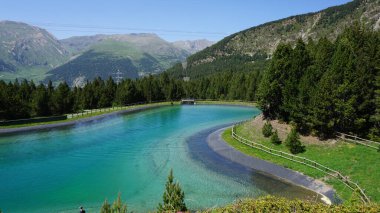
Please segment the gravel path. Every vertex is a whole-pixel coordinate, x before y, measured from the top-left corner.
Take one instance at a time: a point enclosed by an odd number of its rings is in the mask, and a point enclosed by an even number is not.
[[[225,142],[222,138],[222,134],[226,128],[222,128],[210,134],[207,139],[207,142],[210,148],[212,149],[220,155],[232,161],[267,174],[271,176],[274,176],[280,179],[305,188],[309,189],[318,193],[322,196],[321,200],[328,204],[339,202],[336,198],[335,192],[332,188],[321,181],[312,178],[295,171],[285,168],[276,164],[270,163],[266,161],[244,154],[238,151]]]

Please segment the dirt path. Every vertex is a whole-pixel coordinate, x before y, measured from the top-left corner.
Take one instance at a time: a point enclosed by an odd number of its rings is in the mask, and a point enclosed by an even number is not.
[[[280,139],[284,141],[291,130],[291,126],[289,124],[283,123],[278,120],[271,120],[270,122],[273,128],[277,130],[279,135]],[[321,140],[317,137],[309,135],[308,136],[300,135],[300,139],[303,143],[307,144],[326,145],[332,145],[336,143],[336,140],[332,139],[326,140]],[[258,116],[251,122],[252,128],[256,129],[261,131],[261,130],[263,126],[266,121],[264,119],[262,114]]]

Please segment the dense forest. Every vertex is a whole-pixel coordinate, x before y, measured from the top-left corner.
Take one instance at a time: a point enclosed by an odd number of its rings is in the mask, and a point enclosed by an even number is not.
[[[98,78],[86,84],[83,88],[77,87],[71,88],[64,82],[54,87],[51,81],[46,85],[35,85],[33,81],[18,81],[7,83],[0,81],[0,119],[15,119],[44,116],[57,115],[80,111],[84,109],[90,109],[114,106],[120,106],[140,102],[147,102],[169,100],[178,100],[182,98],[213,99],[244,100],[251,101],[256,100],[256,93],[260,79],[260,72],[226,72],[186,82],[178,79],[172,78],[166,73],[156,76],[150,76],[135,80],[127,79],[123,80],[120,84],[116,84],[111,77],[107,81]]]
[[[31,81],[18,81],[7,83],[0,81],[0,120],[57,115],[89,109],[124,105],[139,102],[147,102],[167,100],[177,100],[183,98],[235,100],[258,101],[260,107],[267,118],[276,119],[294,123],[301,133],[311,133],[323,138],[331,136],[337,131],[378,139],[380,134],[380,79],[379,75],[380,59],[380,33],[369,30],[357,24],[346,30],[333,42],[325,38],[314,41],[310,39],[307,43],[299,39],[295,45],[287,44],[279,44],[264,72],[246,67],[238,72],[232,64],[238,63],[242,58],[230,59],[235,62],[228,65],[228,61],[220,61],[220,66],[227,68],[215,74],[184,81],[178,76],[174,77],[170,71],[159,75],[146,77],[134,80],[126,79],[119,84],[115,83],[112,78],[105,80],[98,78],[86,84],[83,88],[79,87],[70,88],[64,81],[54,88],[51,82],[46,85],[36,85]]]
[[[193,79],[198,79],[205,76],[214,75],[215,73],[234,72],[258,72],[264,69],[268,62],[266,54],[257,54],[253,56],[243,55],[236,55],[222,56],[216,57],[212,59],[208,59],[203,63],[195,63],[195,60],[200,60],[200,58],[205,57],[209,54],[211,46],[196,54],[192,55],[187,58],[187,66],[184,68],[181,63],[175,65],[167,71],[171,77],[180,78],[187,76]],[[219,47],[221,45],[218,43]],[[212,48],[215,49],[215,47]]]
[[[324,38],[317,41],[310,41],[306,44],[300,39],[293,48],[290,44],[280,44],[274,53],[268,69],[264,73],[259,90],[259,104],[266,117],[279,119],[288,122],[293,122],[302,133],[314,133],[321,137],[329,137],[336,131],[351,133],[363,136],[379,137],[379,116],[379,97],[380,41],[380,34],[357,25],[345,30],[334,43]]]

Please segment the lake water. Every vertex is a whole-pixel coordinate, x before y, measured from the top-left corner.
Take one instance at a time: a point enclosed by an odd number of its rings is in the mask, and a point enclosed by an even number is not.
[[[37,132],[13,136],[0,136],[0,208],[5,212],[78,212],[79,206],[84,206],[87,212],[97,212],[106,197],[111,203],[120,191],[123,199],[127,202],[129,211],[142,212],[154,210],[162,198],[164,187],[169,170],[173,169],[175,178],[179,181],[185,193],[186,203],[191,210],[222,205],[244,197],[255,197],[268,194],[277,194],[301,198],[310,196],[310,192],[299,187],[294,186],[245,168],[222,158],[203,145],[205,138],[212,128],[251,118],[261,112],[257,109],[245,107],[194,105],[196,106],[172,106],[153,109],[133,114],[112,117],[105,119],[77,125],[69,128]]]

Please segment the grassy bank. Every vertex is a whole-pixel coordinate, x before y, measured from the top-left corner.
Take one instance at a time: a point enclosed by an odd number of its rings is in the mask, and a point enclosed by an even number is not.
[[[77,115],[77,116],[71,118],[71,114],[67,114],[69,119],[57,121],[41,122],[39,122],[27,124],[18,124],[6,126],[0,126],[0,129],[17,128],[35,126],[62,123],[80,120],[83,119],[97,116],[124,110],[133,109],[150,106],[156,106],[171,105],[171,103],[175,105],[179,105],[181,103],[178,101],[174,101],[174,102],[165,102],[151,103],[136,105],[127,106],[119,107],[114,107],[98,109],[93,109],[90,114],[90,112],[78,113],[73,113]],[[256,106],[255,103],[251,102],[233,101],[196,101],[198,105],[199,104],[210,104],[210,105],[214,104],[219,105],[217,104],[224,105],[222,104],[229,105],[252,106],[252,107]]]
[[[93,117],[105,114],[131,109],[136,109],[144,107],[163,106],[167,105],[171,105],[172,102],[160,102],[158,103],[152,103],[137,105],[126,106],[120,107],[112,107],[108,108],[96,109],[91,112],[78,113],[74,113],[75,117],[71,117],[65,120],[55,121],[45,122],[41,122],[26,124],[21,124],[6,126],[0,126],[0,129],[17,128],[35,126],[45,125],[52,124],[62,123],[74,121],[78,121],[82,119]],[[174,105],[179,105],[179,102],[173,102]],[[68,114],[68,116],[72,116],[72,114]]]
[[[377,204],[365,205],[359,203],[350,205],[332,205],[330,206],[319,203],[307,201],[295,200],[288,200],[284,198],[268,197],[262,197],[264,198],[254,199],[240,200],[235,202],[224,207],[216,208],[207,210],[201,212],[212,213],[219,213],[250,212],[302,212],[316,212],[320,213],[329,212],[346,212],[369,213],[376,213],[380,211],[380,205]]]
[[[364,189],[372,201],[380,202],[380,186],[377,184],[380,179],[380,154],[374,150],[363,146],[350,144],[340,141],[330,144],[315,144],[317,143],[305,144],[306,152],[297,155],[311,159],[340,172],[359,184]],[[347,200],[351,198],[352,192],[342,183],[335,179],[328,176],[324,173],[309,167],[278,157],[266,153],[242,144],[231,137],[231,128],[222,133],[225,141],[238,150],[246,154],[260,158],[283,166],[303,173],[309,176],[323,181],[333,186],[336,190],[340,198]],[[287,152],[289,152],[284,144],[279,145],[275,145],[269,142],[269,138],[265,138],[261,133],[261,129],[251,124],[253,122],[247,122],[237,126],[236,131],[239,135],[271,148]],[[281,138],[283,142],[285,138]]]

